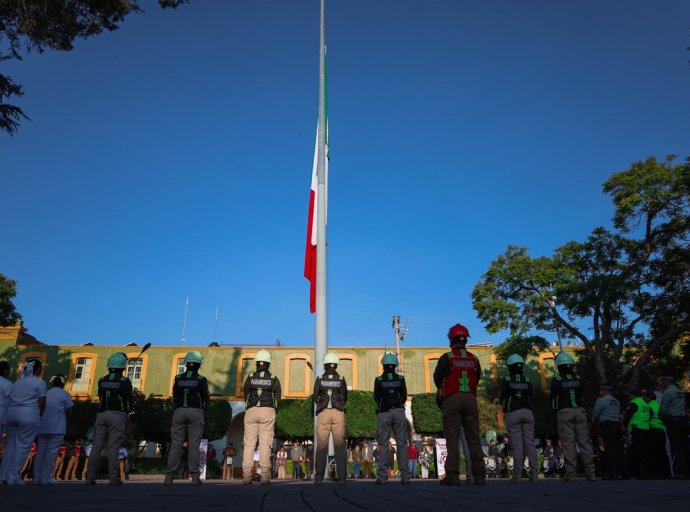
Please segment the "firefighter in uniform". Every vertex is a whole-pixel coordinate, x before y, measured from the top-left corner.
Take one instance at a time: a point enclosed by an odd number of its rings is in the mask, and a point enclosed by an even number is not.
[[[389,460],[388,447],[391,432],[395,439],[398,464],[401,474],[401,481],[403,485],[409,484],[411,476],[407,453],[408,439],[407,422],[404,409],[407,398],[407,389],[404,377],[396,373],[396,368],[399,363],[395,353],[386,353],[382,359],[383,373],[375,379],[373,397],[376,404],[378,427],[378,444],[380,448],[379,459],[382,463],[377,464],[377,485],[386,483],[388,476],[388,465],[385,461]]]
[[[611,394],[612,386],[606,383],[599,386],[600,396],[596,401],[592,413],[592,421],[597,424],[604,444],[607,470],[604,480],[620,479],[623,475],[623,448],[621,436],[620,409],[620,402]]]
[[[550,397],[553,410],[556,412],[558,433],[564,449],[565,469],[564,482],[576,482],[577,454],[576,445],[583,460],[587,481],[597,481],[587,420],[582,400],[582,389],[580,377],[574,373],[574,362],[571,356],[563,351],[556,356],[555,362],[558,370],[556,375],[551,382],[550,391]]]
[[[688,465],[690,458],[690,426],[686,412],[686,402],[684,393],[675,385],[673,376],[667,375],[660,378],[663,389],[659,412],[659,416],[665,425],[673,458],[673,477],[677,479],[685,479],[690,478],[690,469]]]
[[[188,440],[188,463],[193,485],[201,484],[199,469],[199,445],[204,432],[204,411],[209,401],[209,392],[207,379],[198,373],[203,360],[201,353],[195,350],[187,353],[184,362],[186,371],[176,376],[173,385],[173,394],[174,410],[171,427],[171,444],[167,464],[164,485],[172,485],[174,477],[178,473],[178,469],[183,453],[183,443]]]
[[[470,452],[474,485],[485,485],[485,475],[484,454],[480,443],[479,430],[479,414],[476,396],[481,369],[478,358],[465,349],[469,333],[466,327],[456,324],[449,329],[448,335],[451,351],[442,355],[439,359],[433,376],[437,391],[437,395],[442,402],[444,435],[447,443],[447,456],[445,464],[446,478],[440,481],[442,485],[459,485],[459,466],[460,458],[459,447],[460,429],[464,430]]]
[[[538,482],[536,450],[534,444],[534,428],[535,422],[532,410],[533,389],[530,380],[523,374],[524,360],[519,354],[512,354],[507,360],[509,375],[502,378],[499,394],[499,399],[505,413],[505,420],[509,436],[514,465],[512,480],[515,484],[520,482],[522,476],[525,453],[529,462],[529,482]]]
[[[253,469],[253,452],[258,447],[260,454],[259,465],[262,485],[270,484],[271,475],[271,464],[270,460],[271,450],[274,438],[274,430],[276,414],[276,407],[281,397],[281,389],[280,382],[277,377],[271,375],[269,369],[271,361],[271,355],[269,351],[262,349],[257,352],[255,357],[256,371],[248,376],[245,381],[243,389],[246,400],[246,409],[244,419],[243,457],[242,467],[243,471],[243,482],[246,486],[252,483]]]
[[[124,353],[119,352],[110,356],[107,362],[108,374],[98,381],[99,411],[96,418],[92,449],[88,461],[86,485],[95,485],[97,469],[101,454],[107,442],[107,454],[110,485],[122,485],[119,472],[118,452],[124,443],[127,414],[130,412],[132,399],[132,384],[129,378],[123,375],[127,364],[127,358]]]
[[[316,405],[317,424],[316,429],[315,478],[315,484],[322,484],[326,469],[329,446],[329,434],[332,434],[338,478],[341,485],[345,485],[347,476],[347,454],[346,443],[347,435],[345,413],[345,406],[347,399],[347,385],[345,379],[336,372],[340,358],[333,352],[328,352],[323,359],[324,369],[324,374],[316,379],[313,392],[313,399]]]

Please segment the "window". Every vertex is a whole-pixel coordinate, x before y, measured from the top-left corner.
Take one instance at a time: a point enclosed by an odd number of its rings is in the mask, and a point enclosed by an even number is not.
[[[134,358],[128,360],[127,364],[126,375],[132,382],[133,388],[140,388],[142,383],[142,376],[143,360],[140,358]]]
[[[176,375],[179,375],[186,371],[185,360],[185,358],[179,358],[177,361],[177,366]]]
[[[433,378],[433,374],[436,368],[438,361],[442,354],[443,353],[430,353],[425,355],[424,356],[424,368],[425,390],[427,392],[434,392],[436,388]]]
[[[72,393],[79,394],[89,394],[92,370],[92,358],[86,357],[78,357],[75,362],[74,376],[71,387]]]
[[[286,396],[291,398],[302,397],[308,397],[311,392],[311,371],[307,365],[310,360],[309,355],[297,353],[289,355],[285,358],[285,375],[283,381],[284,385],[283,389]]]

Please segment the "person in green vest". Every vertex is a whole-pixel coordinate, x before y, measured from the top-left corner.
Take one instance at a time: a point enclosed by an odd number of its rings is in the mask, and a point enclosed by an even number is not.
[[[529,463],[529,482],[538,482],[536,449],[534,443],[534,431],[535,419],[532,411],[533,389],[529,378],[523,374],[524,360],[519,354],[513,354],[506,360],[509,371],[509,375],[502,378],[499,393],[499,399],[505,414],[505,420],[508,431],[514,464],[512,483],[519,483],[522,477],[525,454]]]
[[[563,444],[565,464],[564,482],[576,482],[577,454],[577,448],[584,463],[585,474],[588,481],[597,481],[593,458],[592,445],[582,398],[582,385],[580,377],[574,372],[574,362],[571,356],[565,352],[560,352],[555,359],[557,373],[551,382],[550,393],[552,408],[556,413],[559,439]]]
[[[665,427],[659,416],[659,410],[660,406],[655,391],[649,390],[644,395],[644,399],[651,411],[649,438],[649,445],[652,467],[652,474],[654,478],[662,479],[666,479],[670,478],[670,462],[666,450],[666,432]]]
[[[630,401],[624,417],[624,423],[627,431],[631,437],[631,448],[630,452],[631,464],[634,474],[639,479],[649,479],[652,475],[652,466],[649,447],[650,423],[652,412],[649,406],[642,397],[639,389],[632,389],[627,392]]]
[[[183,451],[183,444],[187,439],[189,448],[188,453],[188,463],[193,485],[201,485],[199,463],[199,445],[204,432],[205,417],[204,412],[209,400],[209,391],[207,379],[198,373],[203,360],[201,353],[195,350],[187,353],[184,361],[185,365],[185,371],[175,377],[173,388],[173,395],[174,411],[171,426],[171,444],[168,456],[164,485],[169,486],[173,484],[173,480],[181,460]]]
[[[108,374],[98,380],[99,411],[96,418],[94,438],[87,471],[86,485],[95,485],[98,466],[103,449],[107,449],[109,480],[109,485],[118,486],[124,484],[120,478],[118,455],[119,450],[124,444],[125,436],[126,418],[131,409],[132,399],[132,384],[130,379],[124,375],[127,364],[127,358],[124,353],[119,352],[110,356],[107,361]]]

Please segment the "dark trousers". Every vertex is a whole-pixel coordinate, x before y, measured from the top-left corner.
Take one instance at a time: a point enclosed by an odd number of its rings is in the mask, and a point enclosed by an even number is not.
[[[666,427],[672,454],[674,461],[674,477],[685,477],[689,476],[687,458],[690,448],[688,438],[689,431],[688,422],[685,418],[677,417],[673,417],[664,419]]]
[[[634,428],[631,432],[631,464],[634,476],[638,478],[651,478],[652,464],[649,449],[649,430],[645,430]]]
[[[609,477],[620,477],[623,473],[623,448],[621,434],[622,434],[620,422],[616,421],[605,421],[600,423],[600,428],[605,448],[605,454],[608,473]]]
[[[651,428],[649,435],[649,444],[652,466],[652,475],[656,478],[670,478],[670,469],[669,460],[666,451],[666,434],[664,429]]]

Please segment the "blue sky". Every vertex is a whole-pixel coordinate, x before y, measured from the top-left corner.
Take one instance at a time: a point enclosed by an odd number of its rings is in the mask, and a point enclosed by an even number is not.
[[[31,118],[14,138],[0,137],[1,217],[4,223],[0,271],[18,281],[17,304],[31,333],[50,344],[153,342],[158,345],[179,344],[186,296],[190,301],[186,335],[190,344],[207,345],[214,337],[215,307],[220,306],[217,340],[226,343],[313,344],[315,319],[308,311],[308,282],[302,277],[310,175],[317,113],[318,73],[318,0],[237,0],[211,3],[198,0],[176,11],[164,11],[145,1],[146,13],[128,18],[119,31],[77,43],[73,52],[29,54],[23,62],[3,62],[3,67],[27,92],[18,102]],[[471,306],[471,290],[491,261],[510,244],[529,246],[532,255],[548,254],[567,240],[583,240],[596,225],[609,225],[612,209],[600,186],[609,175],[651,155],[690,155],[690,2],[631,0],[560,2],[545,0],[464,2],[448,0],[331,0],[327,2],[330,101],[329,284],[329,339],[332,346],[392,344],[391,316],[398,313],[410,328],[405,345],[444,345],[448,326],[459,321],[470,327],[473,342],[501,342],[503,335],[487,335]]]

